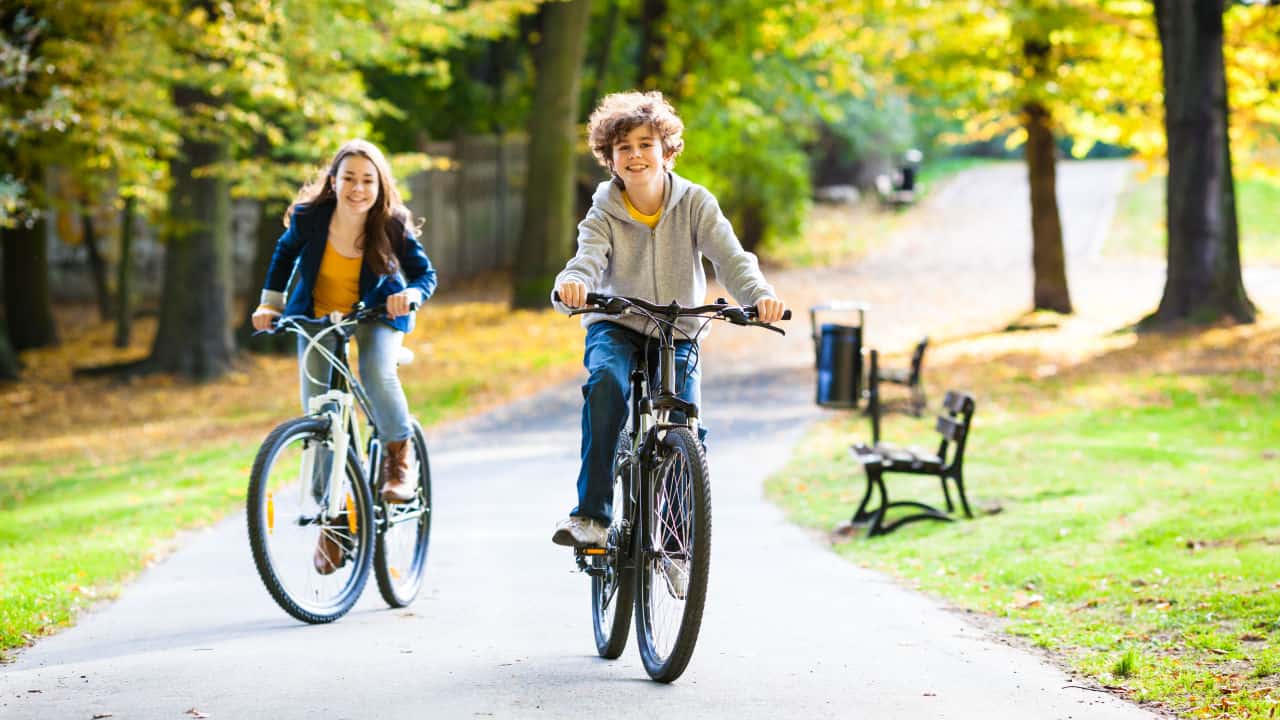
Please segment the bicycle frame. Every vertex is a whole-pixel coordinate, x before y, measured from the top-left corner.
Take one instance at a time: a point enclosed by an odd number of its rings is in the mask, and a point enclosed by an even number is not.
[[[360,466],[368,469],[367,478],[371,484],[381,456],[381,444],[372,421],[367,455],[355,413],[357,405],[366,418],[373,418],[371,403],[362,386],[351,372],[348,360],[348,346],[351,335],[350,330],[359,320],[359,312],[323,328],[314,335],[307,333],[298,317],[284,320],[286,329],[308,340],[308,345],[300,360],[305,373],[307,354],[318,351],[329,363],[326,392],[309,398],[307,412],[311,415],[328,417],[333,460],[324,490],[326,501],[325,515],[332,518],[343,510],[343,498],[329,491],[339,483],[340,473],[345,472],[347,449],[354,449]],[[300,474],[302,492],[307,492],[317,450],[315,445],[309,445],[304,452]],[[327,333],[333,333],[338,341],[334,351],[330,351],[319,343]]]

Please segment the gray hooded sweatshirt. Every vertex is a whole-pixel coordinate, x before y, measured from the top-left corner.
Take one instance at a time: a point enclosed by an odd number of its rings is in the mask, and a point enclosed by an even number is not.
[[[674,301],[686,307],[706,302],[706,278],[701,260],[704,255],[711,261],[717,277],[737,302],[749,306],[775,293],[762,274],[755,255],[744,250],[714,196],[705,188],[668,171],[667,191],[660,219],[654,230],[631,217],[625,206],[620,189],[612,180],[600,183],[593,196],[593,205],[578,226],[578,251],[556,278],[556,286],[568,281],[582,282],[589,292],[640,298],[660,305]],[[652,335],[656,334],[651,322],[639,315],[583,314],[583,327],[606,320]],[[677,325],[692,337],[704,322],[695,318],[681,318]],[[567,314],[569,307],[552,300],[556,309]]]

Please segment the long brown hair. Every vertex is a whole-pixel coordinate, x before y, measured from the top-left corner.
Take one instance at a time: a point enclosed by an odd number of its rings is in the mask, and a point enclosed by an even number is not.
[[[370,161],[376,169],[378,177],[378,195],[366,217],[363,237],[357,242],[366,263],[377,273],[386,274],[397,270],[396,251],[403,246],[405,233],[416,228],[410,211],[403,203],[394,181],[389,164],[382,152],[373,144],[362,139],[353,139],[341,146],[326,169],[311,182],[302,187],[297,198],[287,211],[284,220],[286,228],[294,211],[300,205],[306,205],[300,212],[305,213],[327,203],[336,203],[334,184],[340,164],[350,156],[357,155]]]

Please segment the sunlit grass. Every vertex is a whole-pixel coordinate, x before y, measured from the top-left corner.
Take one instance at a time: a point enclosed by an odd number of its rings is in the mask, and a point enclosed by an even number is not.
[[[1124,332],[1098,332],[1092,342],[1076,337],[1065,343],[1053,330],[989,336],[939,347],[926,380],[973,391],[978,404],[965,466],[971,500],[983,510],[975,521],[910,525],[886,537],[840,543],[836,551],[849,560],[879,569],[954,604],[1000,617],[1008,631],[1042,647],[1130,699],[1152,702],[1189,717],[1271,718],[1280,696],[1280,463],[1280,325],[1220,328],[1197,334],[1140,337]],[[768,482],[768,492],[796,521],[827,531],[848,518],[862,494],[862,473],[850,459],[848,444],[867,435],[865,419],[844,419],[819,426],[785,469]],[[892,415],[882,433],[887,440],[930,447],[937,437],[925,422]],[[898,498],[942,502],[936,479],[890,476],[890,492]]]

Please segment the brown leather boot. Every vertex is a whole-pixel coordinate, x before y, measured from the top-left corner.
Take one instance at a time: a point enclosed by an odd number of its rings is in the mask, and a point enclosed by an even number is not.
[[[346,515],[343,513],[336,518],[322,525],[319,539],[313,557],[313,564],[316,571],[322,575],[328,575],[334,573],[345,564],[342,541],[348,531]]]
[[[411,450],[410,439],[386,443],[383,464],[384,484],[381,493],[384,502],[395,504],[407,503],[413,500],[416,494],[416,479],[410,476],[410,454]]]

